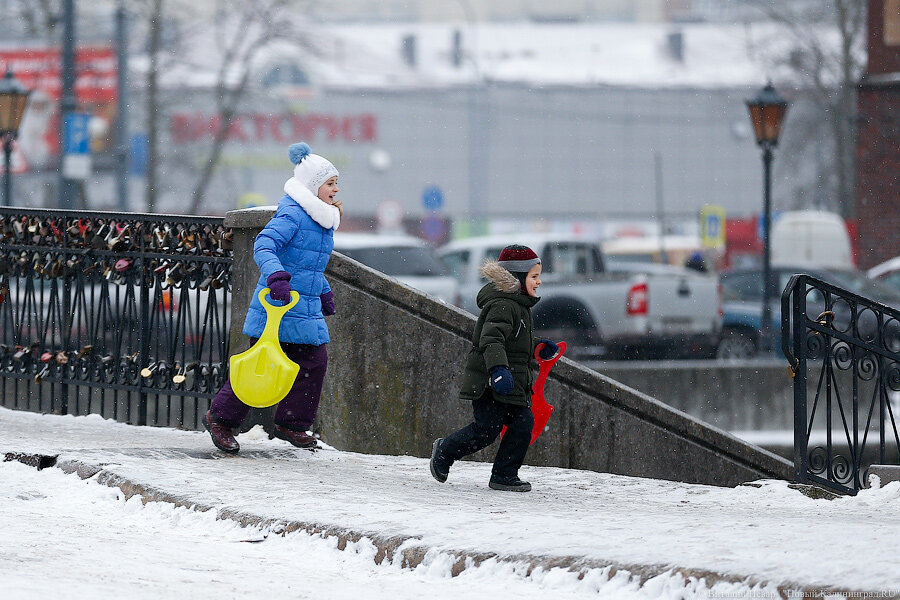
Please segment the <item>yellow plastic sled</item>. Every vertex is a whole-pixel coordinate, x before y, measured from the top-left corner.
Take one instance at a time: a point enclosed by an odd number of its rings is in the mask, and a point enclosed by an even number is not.
[[[297,291],[291,291],[291,301],[284,306],[276,307],[265,299],[270,290],[267,286],[259,294],[259,299],[267,314],[266,324],[263,332],[257,342],[245,352],[232,356],[230,360],[230,381],[233,391],[240,400],[251,407],[262,408],[271,406],[282,400],[291,388],[298,373],[300,367],[286,356],[281,347],[278,338],[278,332],[281,320],[286,312],[299,301],[300,296]]]

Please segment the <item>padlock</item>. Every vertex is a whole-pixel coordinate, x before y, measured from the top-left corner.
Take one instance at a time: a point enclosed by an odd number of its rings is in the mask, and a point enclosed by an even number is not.
[[[64,261],[61,255],[54,260],[50,266],[49,273],[50,278],[56,278],[60,277],[63,273],[64,267]]]
[[[221,238],[221,246],[223,250],[228,251],[233,250],[233,230],[229,229],[222,234]]]
[[[125,249],[128,245],[128,240],[129,228],[127,224],[114,224],[114,225],[106,239],[108,248],[113,251],[120,251]]]
[[[198,284],[198,289],[202,291],[207,291],[210,286],[214,280],[214,277],[212,273],[206,270],[206,275],[202,281]]]
[[[14,236],[18,241],[24,239],[25,227],[25,221],[18,219],[14,219],[12,222],[12,227]]]
[[[104,249],[108,247],[107,238],[111,231],[110,227],[106,223],[102,223],[92,237],[91,244],[95,249]]]
[[[182,280],[184,276],[184,264],[180,262],[175,264],[175,266],[169,269],[166,280],[167,287],[174,287],[178,285]]]
[[[211,283],[211,287],[214,289],[219,289],[223,287],[227,283],[229,276],[229,271],[227,267],[223,267],[222,269],[216,276]]]
[[[92,353],[93,349],[93,345],[89,345],[84,346],[76,352],[75,359],[80,360],[85,356]]]
[[[16,351],[13,355],[13,359],[17,361],[23,361],[27,356],[35,351],[39,345],[37,342],[33,342],[30,346],[26,346],[16,345]]]
[[[40,384],[44,378],[50,374],[50,365],[48,364],[41,369],[41,371],[36,374],[34,378],[34,384]]]
[[[185,366],[183,370],[180,370],[176,363],[176,375],[172,379],[173,383],[178,384],[184,383],[187,378],[187,373],[193,371],[199,366],[199,362],[193,362]]]
[[[159,361],[153,363],[142,369],[140,373],[143,378],[148,378],[152,376],[159,369],[164,367],[165,363],[163,361]]]
[[[152,269],[155,274],[160,274],[165,272],[170,266],[170,261],[165,260],[160,264]]]
[[[116,261],[114,265],[114,270],[119,273],[126,271],[132,266],[133,262],[133,258],[123,258]]]
[[[55,261],[55,257],[51,256],[47,256],[46,260],[41,266],[39,272],[41,274],[46,278],[52,278],[51,272],[52,266]]]

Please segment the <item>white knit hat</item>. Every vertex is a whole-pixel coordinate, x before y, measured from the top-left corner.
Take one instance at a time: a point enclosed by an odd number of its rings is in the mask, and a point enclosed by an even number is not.
[[[304,142],[292,144],[289,148],[289,155],[291,162],[295,165],[294,172],[294,177],[306,187],[316,197],[319,189],[322,184],[332,177],[338,176],[339,172],[330,161],[321,156],[312,153],[309,145]]]

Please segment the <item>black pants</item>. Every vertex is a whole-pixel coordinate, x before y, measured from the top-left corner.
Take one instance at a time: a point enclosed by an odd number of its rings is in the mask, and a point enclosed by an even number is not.
[[[491,444],[501,432],[504,424],[507,428],[497,452],[493,465],[492,478],[502,480],[515,478],[529,448],[534,419],[530,407],[503,403],[494,400],[489,387],[482,396],[472,401],[474,416],[473,422],[443,439],[440,446],[440,452],[450,463],[484,448]]]

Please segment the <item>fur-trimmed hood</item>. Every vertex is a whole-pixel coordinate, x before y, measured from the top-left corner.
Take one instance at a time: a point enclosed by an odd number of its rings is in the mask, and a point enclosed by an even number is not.
[[[519,281],[511,272],[500,265],[498,261],[492,260],[484,263],[480,269],[481,274],[489,280],[496,291],[507,293],[515,293],[521,291],[521,285]]]

